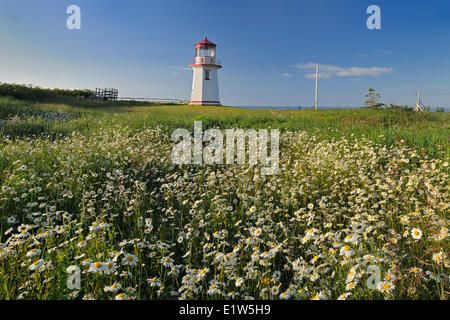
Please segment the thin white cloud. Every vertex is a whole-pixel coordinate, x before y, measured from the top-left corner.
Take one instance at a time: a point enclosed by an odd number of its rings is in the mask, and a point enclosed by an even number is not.
[[[293,75],[291,74],[286,72],[281,75],[284,77],[289,78]]]
[[[189,67],[181,66],[171,66],[172,69],[180,71],[190,71],[191,69]]]
[[[370,76],[375,77],[384,74],[390,73],[395,69],[391,68],[373,67],[368,68],[364,67],[355,67],[343,68],[338,66],[332,65],[320,65],[319,77],[324,79],[328,79],[332,77],[357,77]],[[311,62],[309,63],[300,63],[294,66],[296,68],[302,70],[314,70],[316,67],[316,63]],[[305,77],[309,79],[315,78],[315,73],[308,73]]]

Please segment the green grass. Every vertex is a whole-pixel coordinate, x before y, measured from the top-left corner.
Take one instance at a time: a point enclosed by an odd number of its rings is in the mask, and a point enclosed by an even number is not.
[[[75,131],[96,133],[96,122],[103,118],[108,126],[127,124],[137,131],[147,126],[162,124],[170,128],[192,128],[194,121],[202,121],[204,128],[218,127],[223,128],[276,128],[293,131],[304,131],[315,134],[321,139],[332,139],[344,136],[349,139],[365,137],[374,142],[389,146],[401,143],[438,158],[448,158],[450,154],[450,113],[419,113],[391,110],[312,110],[253,110],[224,107],[173,105],[129,106],[118,103],[80,101],[78,106],[61,103],[55,104],[30,103],[0,97],[0,119],[7,119],[15,115],[23,117],[29,115],[36,118],[4,123],[0,129],[0,134],[16,137],[32,134],[65,135]],[[54,111],[68,115],[62,123]],[[52,119],[53,114],[57,119]]]
[[[223,107],[177,106],[170,107],[158,107],[145,110],[139,108],[146,114],[140,119],[133,123],[138,126],[148,123],[162,123],[174,128],[179,127],[191,127],[194,120],[202,120],[204,127],[211,127],[228,128],[232,127],[249,128],[276,128],[294,131],[304,131],[317,133],[321,138],[329,139],[344,136],[348,138],[364,136],[373,141],[385,145],[392,145],[403,140],[405,144],[411,147],[415,147],[420,151],[426,151],[432,155],[439,155],[443,149],[445,156],[450,156],[449,146],[450,130],[449,122],[450,114],[446,113],[428,113],[422,114],[390,110],[300,110],[296,111],[282,110],[252,110]]]

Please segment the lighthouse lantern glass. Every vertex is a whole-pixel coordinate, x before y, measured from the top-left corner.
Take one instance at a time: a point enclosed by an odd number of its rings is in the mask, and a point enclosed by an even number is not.
[[[216,56],[216,52],[215,48],[211,47],[213,48],[198,47],[197,49],[196,47],[196,56],[199,57],[214,57]]]

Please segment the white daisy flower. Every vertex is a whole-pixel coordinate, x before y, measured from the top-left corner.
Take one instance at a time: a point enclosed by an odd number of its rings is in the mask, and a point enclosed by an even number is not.
[[[34,248],[36,249],[33,249],[27,252],[26,256],[28,257],[32,257],[39,256],[41,252],[41,250]]]
[[[116,294],[115,300],[129,300],[129,298],[126,294],[122,293],[121,293],[117,295]]]
[[[421,230],[417,228],[413,228],[411,231],[411,235],[413,239],[417,240],[421,239],[423,234]]]
[[[122,257],[122,262],[124,265],[135,266],[137,264],[138,260],[136,256],[137,255],[126,253],[125,252],[123,259]]]

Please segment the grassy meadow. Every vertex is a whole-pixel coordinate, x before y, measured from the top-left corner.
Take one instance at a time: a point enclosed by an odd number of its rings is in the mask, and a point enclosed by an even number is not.
[[[150,105],[81,101],[39,103],[0,97],[0,299],[389,299],[447,299],[449,295],[448,233],[450,192],[449,183],[450,138],[449,113],[417,113],[394,110],[250,110],[222,107]],[[193,130],[193,121],[202,121],[204,128],[254,128],[280,129],[280,171],[274,176],[261,176],[258,167],[246,165],[173,166],[171,162],[171,133],[178,128]],[[75,288],[69,284],[74,266],[80,270],[81,285]]]

